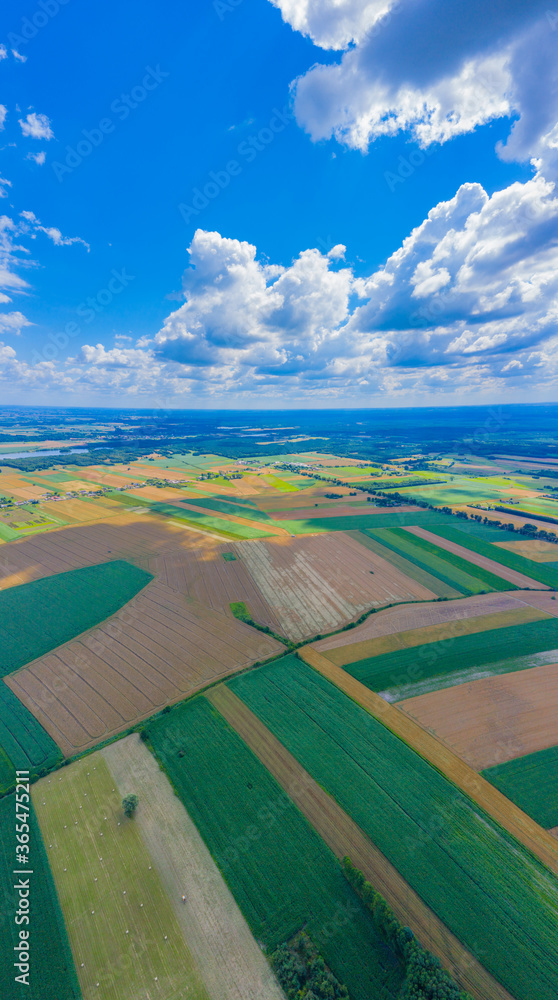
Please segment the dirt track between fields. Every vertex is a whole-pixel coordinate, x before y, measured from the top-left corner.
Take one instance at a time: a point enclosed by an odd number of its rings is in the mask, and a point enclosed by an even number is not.
[[[241,736],[270,772],[279,782],[338,858],[348,855],[376,889],[388,902],[403,925],[410,926],[422,944],[434,953],[462,986],[471,992],[477,1000],[511,1000],[511,996],[457,939],[411,888],[398,872],[337,803],[317,784],[297,761],[231,690],[221,685],[209,691],[207,697]]]
[[[403,740],[422,757],[428,761],[482,808],[554,872],[558,875],[558,842],[474,770],[449,747],[438,738],[425,731],[419,724],[395,706],[387,702],[352,677],[341,668],[332,663],[309,645],[297,651],[302,659],[333,683]]]

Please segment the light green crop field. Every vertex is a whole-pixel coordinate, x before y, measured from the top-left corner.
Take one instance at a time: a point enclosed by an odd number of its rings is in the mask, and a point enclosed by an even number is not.
[[[143,997],[152,1000],[210,1000],[199,978],[167,894],[162,886],[134,821],[125,819],[112,776],[102,756],[96,753],[33,785],[33,799],[59,896],[84,1000],[138,1000]]]
[[[543,827],[550,829],[558,826],[558,745],[532,754],[527,755],[487,769],[482,772],[484,777],[498,788],[502,793]]]
[[[324,789],[345,809],[444,923],[517,1000],[555,1000],[558,989],[558,878],[439,772],[350,698],[296,657],[289,656],[227,683]]]
[[[66,930],[46,852],[37,820],[32,807],[29,816],[29,868],[33,874],[20,876],[23,881],[30,879],[30,911],[29,923],[16,925],[16,894],[13,887],[21,878],[12,874],[14,870],[27,867],[16,863],[16,798],[15,793],[0,799],[0,897],[2,901],[2,932],[0,936],[0,996],[5,1000],[79,1000],[81,993]],[[15,955],[14,948],[19,941],[19,929],[29,931],[30,957],[29,985],[15,982],[14,976],[21,974],[14,967]]]
[[[0,591],[0,676],[4,676],[99,623],[117,611],[153,579],[152,575],[122,560],[118,560],[58,574],[25,584]]]
[[[208,515],[191,509],[157,502],[150,505],[153,512],[172,518],[192,527],[204,528],[217,533],[227,538],[242,539],[269,537],[269,532],[247,525],[238,524],[223,518]],[[239,511],[240,516],[247,516]]]
[[[177,707],[148,727],[150,742],[224,876],[256,939],[271,951],[305,927],[338,980],[346,984],[352,1000],[389,1000],[398,996],[403,975],[402,966],[378,935],[371,915],[351,891],[333,854],[241,738],[203,697]],[[342,922],[336,931],[335,925],[340,917]]]

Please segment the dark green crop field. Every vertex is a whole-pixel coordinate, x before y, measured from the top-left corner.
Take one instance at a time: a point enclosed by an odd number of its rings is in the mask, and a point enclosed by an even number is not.
[[[49,768],[63,759],[61,750],[34,716],[9,688],[0,680],[0,746],[4,752],[0,758],[0,795],[11,789],[15,782],[15,769],[29,769],[33,778],[45,768]]]
[[[283,790],[237,734],[205,699],[199,698],[177,708],[148,727],[150,742],[228,883],[255,936],[270,952],[304,926],[338,980],[346,984],[352,1000],[393,1000],[398,996],[404,972],[399,962],[382,941],[367,910],[347,884],[337,860]]]
[[[543,827],[550,829],[558,826],[558,745],[532,754],[527,755],[487,769],[482,772],[484,777],[494,785],[508,798]]]
[[[20,878],[11,874],[17,866],[15,857],[16,839],[15,793],[0,800],[0,897],[2,901],[2,932],[0,938],[0,996],[7,1000],[79,1000],[81,994],[62,914],[38,823],[32,808],[29,817],[29,855],[33,874],[20,876],[24,880],[30,878],[30,924],[15,925],[16,902],[19,898],[13,888]],[[20,929],[30,931],[30,977],[28,986],[14,982],[14,976],[20,974],[14,967],[14,947],[18,942]]]
[[[478,670],[484,674],[510,672],[543,662],[539,660],[531,665],[522,658],[547,651],[554,653],[546,662],[554,662],[555,652],[558,648],[558,619],[552,618],[450,638],[416,647],[401,649],[385,654],[360,660],[343,666],[347,672],[374,691],[392,691],[396,701],[410,696],[409,687],[432,678],[448,679],[455,673],[455,682],[472,679],[465,672]],[[433,683],[427,689],[432,690],[445,685]]]
[[[354,530],[385,528],[392,528],[419,525],[429,529],[435,525],[447,525],[449,515],[429,510],[419,510],[415,512],[377,509],[372,508],[372,513],[363,512],[357,515],[341,515],[337,517],[315,518],[303,520],[280,520],[280,525],[293,534],[315,533],[319,531]]]
[[[517,589],[513,585],[490,572],[446,551],[442,548],[424,539],[409,533],[403,529],[393,528],[394,529],[367,530],[366,534],[413,563],[418,567],[432,574],[445,583],[459,591],[463,595],[471,595],[483,592],[500,591]]]
[[[444,923],[517,1000],[556,1000],[558,989],[558,878],[442,775],[368,713],[302,661],[290,656],[227,683],[310,773],[354,819]]]
[[[197,497],[194,499],[189,499],[188,502],[198,507],[205,508],[226,514],[233,515],[257,521],[270,521],[269,514],[261,511],[254,506],[232,502],[226,500],[214,498],[205,498]]]
[[[509,568],[517,571],[529,577],[554,589],[558,589],[558,570],[545,563],[539,563],[518,554],[491,544],[490,542],[454,527],[438,525],[431,528],[432,532],[448,540],[465,547],[479,554],[487,557]],[[502,532],[501,541],[509,540],[515,537],[521,537]]]
[[[118,560],[54,575],[32,582],[0,591],[0,678],[89,629],[115,613],[153,579],[152,575],[127,562]]]

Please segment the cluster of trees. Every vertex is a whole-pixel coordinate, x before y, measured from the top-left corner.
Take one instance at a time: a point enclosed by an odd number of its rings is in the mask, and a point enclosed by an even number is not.
[[[399,1000],[472,1000],[469,994],[462,991],[440,964],[437,958],[421,946],[410,928],[402,926],[384,899],[365,878],[362,872],[353,865],[349,858],[345,857],[343,861],[343,868],[346,878],[372,914],[377,928],[384,939],[402,959],[405,969],[405,978]]]
[[[280,946],[271,957],[272,964],[280,984],[288,1000],[348,1000],[349,996],[347,988],[338,981],[327,967],[308,934],[302,930],[290,943]]]

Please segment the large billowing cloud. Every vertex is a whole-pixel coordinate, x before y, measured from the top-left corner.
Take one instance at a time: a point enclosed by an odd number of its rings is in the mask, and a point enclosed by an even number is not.
[[[496,0],[490,4],[482,0],[404,0],[386,3],[387,13],[377,21],[378,6],[362,1],[349,4],[293,4],[280,1],[283,16],[298,30],[311,34],[318,45],[347,50],[336,64],[314,66],[294,84],[297,122],[316,140],[333,137],[354,148],[366,149],[377,137],[406,131],[423,145],[446,141],[501,116],[519,116],[506,149],[507,155],[530,159],[558,119],[556,27],[544,0]],[[350,37],[357,43],[348,48]]]

